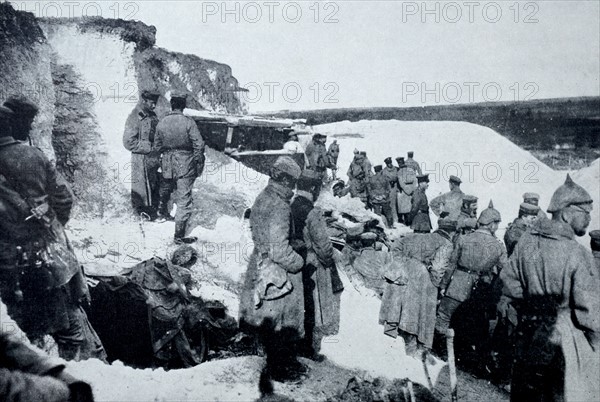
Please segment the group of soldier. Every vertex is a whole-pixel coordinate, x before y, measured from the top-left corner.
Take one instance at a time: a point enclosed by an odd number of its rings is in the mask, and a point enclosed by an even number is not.
[[[144,90],[141,94],[140,102],[130,114],[127,120],[123,136],[123,145],[132,153],[131,160],[132,181],[131,198],[133,209],[142,219],[158,222],[172,220],[168,206],[171,195],[176,206],[174,242],[178,244],[195,242],[197,238],[186,235],[189,231],[188,222],[191,216],[193,203],[192,190],[195,179],[202,174],[205,161],[204,150],[205,144],[201,134],[194,120],[183,114],[186,104],[186,94],[172,93],[170,97],[171,111],[160,119],[156,116],[155,110],[160,93]]]
[[[296,359],[300,355],[316,360],[324,358],[319,354],[322,337],[337,333],[339,325],[339,311],[340,295],[343,287],[334,263],[334,249],[328,234],[326,222],[321,208],[314,206],[323,185],[322,171],[308,168],[303,170],[291,157],[281,156],[274,164],[269,182],[253,203],[249,217],[254,249],[250,258],[240,301],[240,328],[257,334],[266,353],[267,364],[262,377],[262,385],[273,379],[281,381],[296,379],[306,372],[307,368]]]

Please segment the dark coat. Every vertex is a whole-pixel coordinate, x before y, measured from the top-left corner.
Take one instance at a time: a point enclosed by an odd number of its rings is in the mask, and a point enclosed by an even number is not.
[[[299,338],[304,337],[304,300],[302,275],[301,271],[304,264],[303,258],[295,252],[290,243],[292,235],[290,200],[294,192],[271,179],[268,185],[257,197],[251,210],[250,221],[254,249],[250,257],[240,300],[240,324],[254,329],[265,326],[275,331],[287,330],[292,332]],[[278,299],[266,300],[257,308],[254,302],[254,298],[259,280],[258,263],[260,259],[269,259],[287,272],[287,278],[293,287],[292,291]]]
[[[363,162],[362,160],[355,158],[351,164],[349,168],[347,173],[349,180],[349,186],[351,197],[359,197],[362,201],[366,203],[367,199],[367,179],[368,179]]]
[[[419,342],[431,349],[435,327],[438,287],[440,280],[448,266],[453,247],[450,237],[446,232],[437,231],[433,233],[421,234],[412,233],[401,239],[393,250],[393,262],[389,265],[390,269],[386,273],[386,280],[379,317],[379,323],[383,325],[387,323],[396,324],[400,330],[416,336]]]
[[[331,169],[336,169],[337,167],[337,163],[340,151],[339,144],[335,143],[331,143],[327,152],[328,162],[328,167]]]
[[[389,181],[387,177],[381,172],[372,176],[368,179],[367,186],[367,191],[369,202],[372,204],[380,204],[389,203],[389,198],[391,190],[391,186]]]
[[[426,232],[432,229],[429,213],[429,203],[424,189],[418,187],[413,194],[411,208],[409,215],[409,221],[411,229],[415,231]]]
[[[527,311],[535,309],[543,302],[546,311],[542,314],[536,313],[537,318],[546,317],[532,336],[524,336],[518,343],[522,346],[517,348],[517,360],[523,366],[534,364],[546,366],[546,375],[556,379],[550,371],[558,370],[546,361],[544,352],[557,347],[561,350],[564,361],[564,395],[557,396],[555,400],[577,401],[590,400],[600,400],[598,381],[600,369],[600,278],[594,266],[592,254],[575,240],[574,232],[566,223],[550,220],[540,220],[532,227],[531,231],[524,233],[514,250],[509,261],[509,267],[499,274],[503,285],[503,295],[511,300],[511,304],[516,305],[521,314],[528,315]],[[527,322],[520,321],[518,332],[527,334]],[[517,370],[513,376],[524,375]],[[515,394],[516,401],[522,395]]]
[[[504,237],[504,241],[507,251],[509,257],[512,254],[513,250],[520,238],[530,227],[524,222],[522,218],[516,218],[509,226],[506,231]]]
[[[131,162],[131,179],[132,193],[143,206],[151,206],[156,204],[157,200],[152,199],[157,196],[159,182],[157,169],[158,170],[160,161],[159,157],[159,153],[153,150],[154,146],[155,131],[158,123],[158,118],[154,112],[146,112],[138,105],[129,115],[126,122],[123,137],[123,146],[132,153]]]
[[[199,177],[203,171],[205,158],[204,153],[205,144],[203,139],[194,120],[179,111],[172,111],[160,120],[156,128],[155,142],[154,145],[156,151],[162,154],[162,174],[165,179],[192,178]]]

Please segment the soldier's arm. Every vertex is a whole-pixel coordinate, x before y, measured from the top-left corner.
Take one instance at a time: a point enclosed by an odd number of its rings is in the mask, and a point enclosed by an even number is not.
[[[162,152],[164,137],[164,135],[162,131],[162,123],[161,125],[162,119],[157,125],[156,127],[154,139],[153,150],[157,152]]]
[[[327,226],[321,210],[316,206],[309,214],[307,219],[305,228],[309,233],[313,248],[320,262],[326,267],[330,267],[334,265],[333,254],[333,247],[327,231]]]
[[[456,269],[458,261],[460,257],[460,254],[462,250],[463,240],[459,237],[458,241],[453,246],[445,273],[440,282],[439,288],[443,290],[447,288]]]
[[[288,208],[286,211],[275,209],[271,218],[271,222],[267,223],[269,230],[269,238],[272,242],[267,246],[271,249],[270,258],[288,272],[295,273],[299,272],[302,268],[304,264],[304,260],[299,254],[295,252],[290,243],[290,238],[291,212]]]
[[[190,118],[188,134],[193,146],[194,158],[196,162],[197,170],[197,176],[200,176],[204,167],[205,159],[204,153],[205,149],[205,143],[196,124],[194,120]]]
[[[414,194],[411,200],[411,211],[410,211],[408,216],[409,220],[408,222],[410,225],[417,214],[418,213],[421,201],[422,201],[420,193]]]
[[[598,313],[600,310],[600,278],[594,264],[593,258],[589,251],[578,245],[578,252],[569,263],[572,272],[571,291],[571,299],[570,304],[575,316],[577,326],[583,328],[590,343],[596,351],[600,346],[600,317]]]
[[[430,278],[434,286],[441,287],[441,283],[446,273],[450,269],[453,250],[453,243],[448,244],[444,245],[437,250],[432,261],[431,265],[430,274]]]
[[[517,245],[508,261],[507,266],[500,272],[499,276],[502,286],[502,291],[503,297],[510,299],[523,299],[523,287],[520,278],[519,266],[521,262],[520,260],[522,252],[518,244]],[[526,258],[537,258],[534,256],[523,256]]]
[[[126,149],[132,152],[137,151],[139,144],[139,118],[137,114],[137,108],[127,118],[123,135],[123,144]]]
[[[73,196],[70,187],[60,173],[57,172],[53,163],[44,157],[46,165],[47,179],[46,187],[48,192],[48,200],[50,205],[54,211],[59,222],[63,225],[65,225],[69,219],[73,203]]]

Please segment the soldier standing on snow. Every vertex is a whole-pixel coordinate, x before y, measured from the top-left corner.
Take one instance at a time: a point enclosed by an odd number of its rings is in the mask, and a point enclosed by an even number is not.
[[[250,224],[254,248],[249,261],[240,299],[240,327],[258,335],[265,349],[267,362],[264,374],[271,379],[281,380],[296,379],[307,370],[297,359],[298,344],[305,336],[304,319],[305,310],[302,271],[304,260],[293,248],[291,242],[293,234],[290,203],[296,183],[301,173],[301,169],[291,157],[279,157],[273,166],[271,176],[267,186],[257,197],[251,209]],[[258,294],[259,300],[254,296]]]
[[[540,209],[538,206],[526,203],[521,203],[519,209],[518,217],[510,224],[505,233],[504,240],[509,257],[512,253],[514,248],[522,235],[531,228],[538,216]]]
[[[160,155],[153,149],[156,127],[158,119],[154,111],[159,95],[158,93],[145,90],[141,93],[140,102],[131,113],[127,119],[123,136],[123,146],[132,153],[131,158],[131,200],[134,210],[137,215],[145,214],[147,218],[152,220],[156,218],[158,210],[160,181]]]
[[[429,205],[427,197],[425,193],[429,185],[429,179],[428,174],[417,176],[418,187],[413,194],[411,208],[408,218],[408,223],[415,233],[428,233],[431,231],[432,227],[429,214]]]
[[[399,165],[398,174],[398,178],[399,188],[397,204],[398,222],[406,225],[410,225],[409,220],[409,213],[411,212],[412,204],[412,197],[418,185],[416,173],[413,169],[406,166],[403,156],[396,159]]]
[[[438,340],[445,339],[446,331],[449,327],[454,313],[462,303],[473,297],[482,302],[477,308],[481,310],[473,313],[482,316],[486,314],[489,293],[491,289],[490,285],[497,276],[508,264],[505,246],[495,237],[501,218],[500,213],[494,209],[491,200],[489,207],[482,212],[478,221],[479,229],[457,238],[450,262],[450,268],[445,274],[440,286],[442,298],[437,313],[436,331]],[[486,331],[480,328],[482,334]]]
[[[364,158],[359,152],[355,152],[354,158],[348,170],[347,174],[349,178],[349,189],[351,197],[356,198],[356,197],[360,198],[362,202],[366,205],[368,203],[366,186],[368,178],[365,171],[364,162]]]
[[[175,202],[177,206],[177,210],[175,218],[175,227],[174,240],[175,244],[190,243],[198,240],[194,237],[186,237],[187,224],[191,216],[192,202],[192,190],[195,179],[203,173],[205,159],[204,152],[205,144],[196,124],[192,118],[182,115],[186,105],[186,94],[172,94],[170,100],[172,111],[160,120],[156,128],[155,144],[155,150],[162,155],[162,180],[160,192],[159,214],[164,217],[168,215],[167,206],[171,193],[175,189]]]
[[[414,153],[413,151],[409,151],[408,153],[407,151],[407,158],[405,162],[406,166],[414,170],[417,174],[418,175],[422,175],[422,172],[420,164],[415,160],[413,159]]]
[[[377,164],[375,167],[375,175],[374,175],[368,179],[367,186],[368,201],[374,212],[383,218],[387,227],[393,227],[393,220],[389,197],[390,197],[391,187],[390,183],[387,177],[383,175],[382,166]]]
[[[600,374],[600,280],[590,252],[576,241],[576,236],[583,236],[590,222],[592,199],[587,191],[577,184],[567,175],[566,181],[553,194],[548,210],[553,218],[537,220],[531,231],[524,233],[511,255],[509,267],[501,272],[500,277],[503,284],[503,299],[498,305],[498,313],[505,317],[508,304],[517,307],[519,317],[511,390],[511,401],[564,400],[569,401],[600,400],[598,381]]]
[[[104,360],[106,356],[101,342],[88,320],[81,303],[89,302],[89,293],[84,276],[64,229],[71,212],[73,196],[69,187],[40,149],[14,140],[27,138],[38,108],[24,98],[12,97],[6,101],[0,114],[5,116],[0,123],[0,233],[0,292],[10,315],[33,342],[42,343],[44,335],[50,335],[56,340],[60,357],[70,360],[78,360],[94,357]],[[10,122],[14,139],[6,125]]]
[[[336,179],[336,174],[338,169],[337,164],[338,159],[340,151],[339,145],[335,139],[329,146],[327,153],[328,165],[332,172],[332,180],[335,181]]]
[[[302,270],[304,293],[305,317],[305,336],[303,352],[308,358],[315,360],[322,360],[323,356],[319,354],[322,337],[337,333],[339,322],[340,292],[344,289],[333,259],[333,247],[327,232],[327,227],[322,210],[314,205],[319,196],[322,184],[319,176],[311,170],[304,170],[297,183],[297,193],[291,204],[295,243],[304,245],[300,250],[296,249],[300,254],[305,255],[305,264]]]
[[[450,192],[445,193],[434,198],[430,203],[431,210],[438,218],[444,211],[447,216],[453,219],[457,219],[460,214],[464,193],[461,191],[460,186],[462,182],[457,176],[451,175],[449,181]]]
[[[392,158],[388,156],[384,161],[386,165],[383,169],[383,174],[387,179],[391,186],[389,197],[389,201],[391,212],[393,222],[396,222],[398,217],[397,209],[398,187],[398,170],[392,163]]]

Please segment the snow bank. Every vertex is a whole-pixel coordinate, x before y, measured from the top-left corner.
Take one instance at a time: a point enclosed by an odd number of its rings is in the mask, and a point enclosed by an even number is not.
[[[352,160],[354,148],[366,152],[373,165],[382,164],[386,157],[406,156],[406,151],[414,151],[416,160],[421,164],[423,172],[430,174],[430,186],[427,192],[430,200],[441,193],[448,191],[448,179],[450,175],[457,175],[463,179],[462,188],[464,192],[479,197],[479,211],[488,206],[489,199],[493,199],[495,208],[502,214],[503,222],[497,237],[502,237],[506,226],[516,217],[523,192],[536,192],[541,195],[540,206],[545,210],[555,189],[564,182],[566,174],[552,170],[529,153],[491,129],[465,122],[411,122],[391,120],[387,121],[361,121],[352,123],[347,121],[315,126],[314,131],[329,135],[328,142],[337,139],[341,150],[338,162],[340,178],[347,179],[346,172]],[[582,177],[580,184],[597,197],[599,191],[598,180],[594,181]],[[598,164],[590,167],[590,171],[598,171]],[[431,221],[435,222],[434,214]]]
[[[111,365],[107,365],[95,359],[79,362],[68,362],[68,370],[74,373],[79,378],[92,384],[95,399],[99,401],[219,401],[247,401],[256,400],[259,396],[257,385],[260,372],[263,365],[264,359],[254,356],[212,361],[187,369],[166,371],[162,369],[135,369],[125,366],[119,362],[115,362]]]

